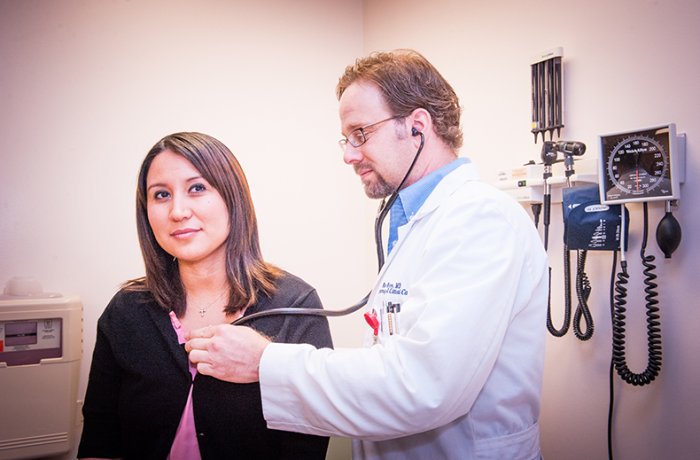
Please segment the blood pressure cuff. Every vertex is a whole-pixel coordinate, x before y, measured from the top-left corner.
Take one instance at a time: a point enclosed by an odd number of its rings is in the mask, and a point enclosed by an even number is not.
[[[582,186],[570,187],[562,189],[563,197],[564,241],[570,250],[580,249],[585,250],[609,250],[613,251],[619,249],[620,243],[621,221],[621,205],[601,205],[598,184]],[[625,230],[629,227],[629,215],[625,209]],[[628,241],[627,234],[624,241]]]

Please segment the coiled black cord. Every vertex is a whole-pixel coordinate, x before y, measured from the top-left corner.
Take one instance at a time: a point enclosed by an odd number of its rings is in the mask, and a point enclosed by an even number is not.
[[[571,324],[576,337],[580,340],[584,341],[588,340],[592,337],[594,330],[593,318],[587,303],[591,290],[591,285],[585,270],[585,264],[587,251],[583,250],[577,251],[576,293],[579,302],[574,313],[573,321],[571,321],[571,295],[570,252],[566,244],[564,246],[564,315],[562,327],[558,330],[553,324],[551,313],[551,288],[548,298],[547,321],[547,329],[554,337],[562,337],[567,333]],[[585,329],[581,329],[581,322],[582,318],[585,322]],[[551,267],[549,273],[551,283]]]
[[[611,358],[609,369],[609,405],[607,423],[607,437],[608,459],[613,460],[613,442],[612,435],[614,403],[614,360]],[[611,273],[609,295],[609,302],[611,319],[614,319],[614,305],[615,303],[613,295],[615,284],[615,276],[617,264],[617,251],[614,251]]]
[[[653,273],[656,267],[652,262],[656,259],[653,255],[645,256],[648,231],[648,206],[645,201],[643,205],[644,215],[644,230],[640,254],[644,268],[644,276],[647,324],[648,363],[646,369],[641,373],[634,373],[627,367],[625,352],[625,319],[627,290],[626,286],[629,278],[626,261],[621,261],[621,272],[619,273],[615,289],[613,318],[612,325],[613,347],[612,358],[614,366],[621,378],[632,385],[639,386],[651,383],[660,373],[662,358],[662,345],[660,329],[660,319],[656,289],[658,285],[653,281],[658,277]]]
[[[577,257],[576,288],[578,302],[579,302],[574,314],[572,327],[575,335],[580,341],[587,341],[592,337],[594,330],[594,325],[592,316],[589,308],[587,302],[591,292],[591,283],[585,271],[585,266],[587,250],[577,250]],[[581,322],[582,318],[585,322],[585,330],[581,330]]]
[[[556,337],[562,337],[567,333],[570,326],[571,318],[571,311],[570,264],[570,256],[567,244],[565,242],[564,247],[564,280],[565,300],[563,326],[558,330],[553,324],[551,316],[551,267],[549,267],[549,287],[547,310],[547,316],[546,325],[549,332]]]

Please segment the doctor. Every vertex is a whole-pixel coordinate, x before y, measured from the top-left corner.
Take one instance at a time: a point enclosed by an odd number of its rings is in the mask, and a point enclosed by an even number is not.
[[[390,211],[389,253],[367,303],[365,314],[369,324],[365,349],[316,349],[310,345],[277,343],[245,326],[222,325],[193,331],[187,348],[200,373],[236,383],[260,382],[263,411],[269,428],[321,435],[352,437],[354,459],[536,459],[540,457],[539,418],[544,353],[547,294],[547,263],[543,246],[532,222],[520,205],[494,188],[479,181],[475,166],[467,158],[457,158],[462,141],[459,101],[453,89],[424,57],[410,50],[375,53],[347,67],[338,84],[344,162],[353,166],[370,198],[386,198],[399,186],[422,144],[423,148]]]

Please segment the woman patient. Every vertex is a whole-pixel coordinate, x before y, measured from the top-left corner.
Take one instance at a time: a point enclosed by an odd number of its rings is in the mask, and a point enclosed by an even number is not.
[[[83,410],[84,425],[78,453],[78,458],[162,459],[181,460],[237,458],[250,459],[325,459],[329,438],[267,429],[263,415],[258,384],[232,384],[196,373],[183,347],[185,332],[202,327],[223,327],[240,317],[273,308],[297,306],[323,308],[315,290],[301,279],[262,260],[256,218],[246,178],[236,158],[222,142],[202,133],[176,133],[159,140],[145,156],[138,177],[136,211],[138,236],[145,265],[145,277],[127,281],[109,303],[97,324],[97,334]],[[306,315],[285,316],[279,315],[252,320],[247,324],[278,342],[309,343],[317,347],[333,347],[326,318]]]

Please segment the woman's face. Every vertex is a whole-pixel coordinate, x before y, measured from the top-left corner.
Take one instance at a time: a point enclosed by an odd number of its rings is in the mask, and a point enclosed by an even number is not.
[[[229,212],[221,195],[202,177],[200,173],[187,159],[169,150],[164,150],[153,159],[146,178],[147,212],[150,226],[159,245],[168,253],[178,259],[180,264],[210,264],[225,263],[225,242],[229,233]]]

